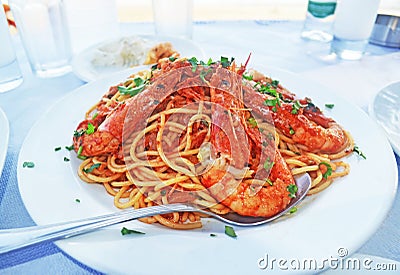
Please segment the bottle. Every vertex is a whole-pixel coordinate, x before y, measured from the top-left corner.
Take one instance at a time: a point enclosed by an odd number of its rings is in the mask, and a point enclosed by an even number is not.
[[[302,38],[317,41],[323,42],[327,42],[331,41],[333,37],[332,32],[332,27],[334,19],[334,14],[336,7],[336,0],[309,0],[308,3],[307,14],[306,18],[301,35]]]

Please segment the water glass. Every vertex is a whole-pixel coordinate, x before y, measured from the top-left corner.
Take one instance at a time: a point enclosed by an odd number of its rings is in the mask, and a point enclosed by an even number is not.
[[[38,77],[52,77],[59,76],[71,71],[71,67],[70,62],[72,57],[70,41],[65,13],[63,0],[10,0],[9,3],[15,19],[17,28],[24,46],[32,70]]]
[[[11,39],[10,33],[4,10],[1,6],[0,13],[0,75],[0,93],[8,91],[13,89],[19,86],[23,82],[23,78],[19,67],[13,45]]]
[[[379,6],[380,0],[337,0],[336,16],[333,28],[334,37],[331,45],[331,49],[339,58],[347,60],[359,60],[363,55],[373,28]]]
[[[192,38],[193,4],[193,0],[152,0],[153,12],[155,27],[156,34],[160,36],[174,36],[184,38]]]

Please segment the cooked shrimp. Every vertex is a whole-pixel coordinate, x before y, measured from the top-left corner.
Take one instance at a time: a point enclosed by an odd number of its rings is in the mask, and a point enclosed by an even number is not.
[[[245,112],[243,108],[241,85],[237,85],[237,80],[233,73],[227,73],[227,69],[221,69],[211,80],[211,101],[228,110],[227,114],[222,115],[226,112],[213,112],[213,124],[224,125],[224,129],[213,127],[211,141],[217,157],[212,168],[203,175],[202,184],[210,190],[217,200],[240,215],[270,217],[286,208],[290,201],[288,186],[295,183],[293,177],[285,161],[276,148],[275,143],[267,140],[262,137],[255,137],[251,129],[246,126]],[[258,164],[253,172],[254,178],[250,180],[243,180],[243,174],[230,172],[231,165],[240,170],[246,170],[242,166],[248,143],[242,135],[256,142],[261,147],[261,142],[266,145],[261,152]],[[262,166],[268,159],[271,166],[268,170]],[[228,93],[222,90],[223,86],[228,89]],[[233,156],[232,152],[237,152]]]

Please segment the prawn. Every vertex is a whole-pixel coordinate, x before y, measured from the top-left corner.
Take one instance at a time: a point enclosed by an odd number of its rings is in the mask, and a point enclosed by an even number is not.
[[[240,215],[270,217],[286,208],[291,199],[288,186],[295,184],[292,174],[286,163],[276,147],[275,142],[263,138],[259,133],[255,133],[253,129],[249,128],[246,123],[245,112],[243,108],[243,93],[241,83],[242,76],[222,68],[211,78],[211,101],[215,104],[221,106],[227,111],[223,112],[213,111],[213,125],[224,125],[223,129],[215,126],[211,128],[211,141],[214,152],[214,165],[202,177],[202,184],[208,188],[218,201]],[[245,144],[255,144],[258,148],[262,144],[267,144],[263,150],[257,150],[262,155],[258,157],[258,162],[255,166],[256,172],[252,171],[256,180],[266,184],[256,185],[249,181],[243,180],[243,175],[249,167],[244,167],[247,156],[252,157]],[[270,166],[267,170],[263,166],[269,160]]]

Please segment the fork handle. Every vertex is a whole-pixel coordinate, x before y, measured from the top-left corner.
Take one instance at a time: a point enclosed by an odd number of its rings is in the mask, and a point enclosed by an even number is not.
[[[169,205],[159,205],[145,208],[125,210],[120,212],[85,219],[42,226],[35,226],[11,229],[0,230],[0,254],[8,252],[31,245],[46,241],[51,241],[68,238],[108,226],[128,221],[159,214],[165,214],[175,212],[181,212],[196,211],[196,209],[188,205],[180,204],[173,204]]]

